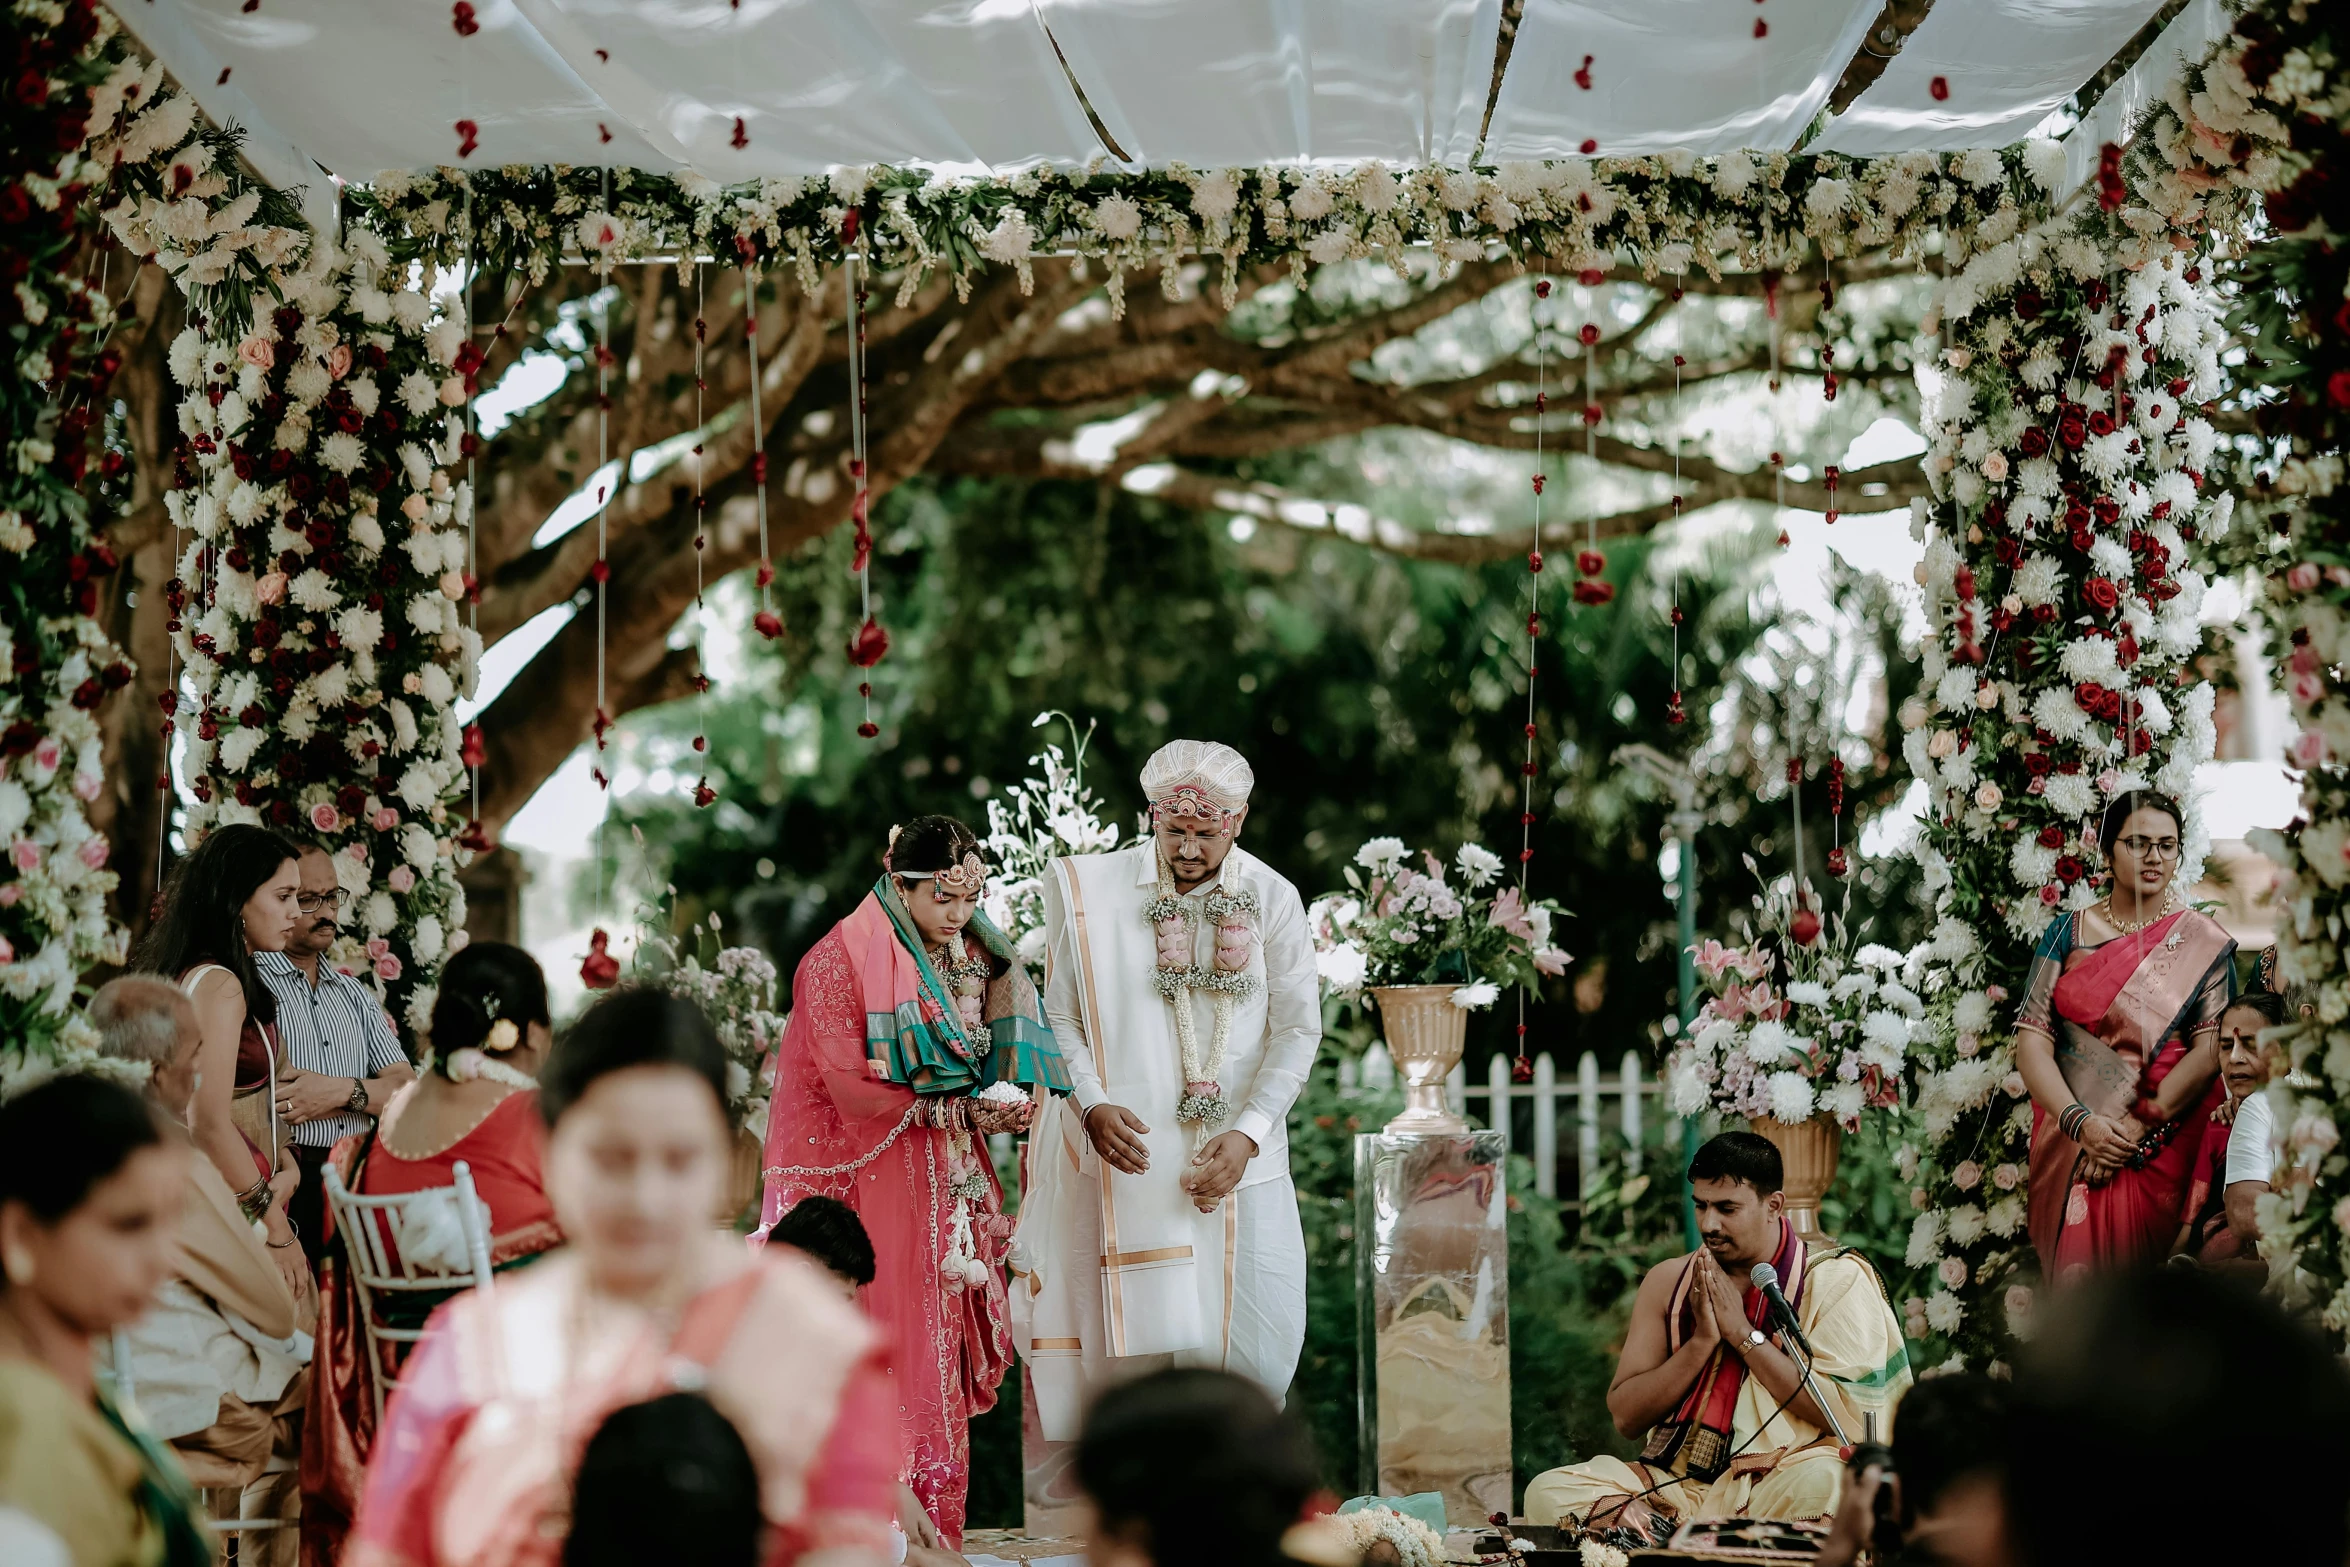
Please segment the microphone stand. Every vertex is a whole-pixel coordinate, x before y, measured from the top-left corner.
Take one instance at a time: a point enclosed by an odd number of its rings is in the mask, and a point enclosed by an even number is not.
[[[1850,1450],[1853,1444],[1837,1417],[1834,1407],[1823,1395],[1813,1373],[1813,1361],[1806,1346],[1802,1346],[1799,1334],[1783,1326],[1779,1336],[1782,1348],[1797,1365],[1799,1373],[1799,1384],[1812,1398],[1836,1439],[1840,1450]]]

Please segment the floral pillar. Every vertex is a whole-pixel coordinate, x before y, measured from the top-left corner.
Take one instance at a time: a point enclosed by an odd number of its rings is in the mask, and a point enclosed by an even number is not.
[[[356,232],[342,251],[301,231],[283,197],[230,176],[233,142],[195,123],[190,100],[169,95],[130,124],[112,147],[123,193],[106,213],[125,246],[174,272],[188,293],[195,322],[169,349],[185,446],[168,505],[178,547],[169,625],[183,673],[170,715],[186,738],[187,831],[194,837],[223,822],[265,823],[325,845],[352,900],[334,962],[370,979],[396,1017],[418,1030],[430,1015],[432,974],[461,936],[465,905],[458,885],[464,740],[450,708],[472,681],[480,644],[459,611],[476,586],[465,573],[471,495],[447,473],[468,439],[458,413],[474,365],[463,327],[432,302],[433,270],[394,265],[375,236]]]
[[[86,152],[89,129],[111,123],[126,101],[103,61],[114,23],[88,0],[44,8],[13,7],[0,17],[0,45],[14,64],[0,120],[0,315],[11,355],[0,389],[0,746],[0,1052],[0,1090],[30,1074],[89,1062],[90,1030],[70,1009],[81,974],[95,963],[121,960],[125,936],[105,911],[114,880],[105,839],[94,834],[84,808],[100,792],[103,771],[95,709],[132,674],[95,619],[97,582],[116,562],[92,528],[91,480],[101,461],[105,392],[120,357],[104,346],[112,316],[106,295],[84,284],[77,254],[88,239],[89,190],[105,179],[105,164]]]
[[[2203,409],[2224,390],[2207,203],[2224,179],[2205,159],[2246,157],[2249,141],[2208,130],[2216,109],[2197,69],[2148,114],[2128,152],[2107,148],[2089,210],[1981,251],[1942,286],[1937,307],[1945,348],[1926,410],[1935,501],[1913,507],[1931,634],[1923,653],[1925,692],[1903,712],[1905,755],[1928,793],[1919,851],[1937,919],[1913,967],[1936,1024],[1921,1054],[1918,1097],[1928,1148],[1910,1167],[1917,1215],[1906,1261],[1925,1272],[1925,1293],[1904,1303],[1912,1335],[1943,1334],[1970,1360],[1991,1360],[2028,1319],[2038,1267],[2024,1225],[2031,1104],[2014,1063],[2013,1021],[2034,946],[2050,920],[2101,895],[2097,825],[2111,796],[2144,785],[2178,796],[2187,808],[2181,886],[2199,879],[2208,842],[2191,791],[2195,767],[2213,754],[2212,688],[2190,677],[2205,577],[2189,563],[2229,531],[2233,500],[2211,481],[2219,438]]]

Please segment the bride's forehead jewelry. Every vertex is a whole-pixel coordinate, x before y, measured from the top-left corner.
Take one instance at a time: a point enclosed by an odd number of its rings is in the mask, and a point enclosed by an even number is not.
[[[1184,818],[1215,821],[1221,834],[1228,835],[1240,812],[1226,809],[1212,799],[1197,784],[1182,784],[1151,801],[1150,809],[1154,827],[1172,819]]]
[[[969,895],[976,897],[983,892],[986,880],[986,868],[977,853],[967,851],[960,863],[935,871],[894,871],[904,881],[935,880],[937,893],[946,898]]]

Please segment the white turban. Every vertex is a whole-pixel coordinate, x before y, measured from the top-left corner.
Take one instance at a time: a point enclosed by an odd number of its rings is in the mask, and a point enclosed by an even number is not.
[[[1232,747],[1216,742],[1181,739],[1168,743],[1152,755],[1141,769],[1140,782],[1147,799],[1156,804],[1188,786],[1224,812],[1237,812],[1247,805],[1254,781],[1253,771],[1246,759]]]

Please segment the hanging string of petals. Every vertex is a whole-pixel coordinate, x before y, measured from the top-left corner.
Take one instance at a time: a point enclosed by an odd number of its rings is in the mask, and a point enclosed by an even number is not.
[[[1680,686],[1681,670],[1678,636],[1684,617],[1678,598],[1678,581],[1676,575],[1669,611],[1672,652],[1670,672],[1673,688],[1667,704],[1666,717],[1668,724],[1679,725],[1687,720]],[[1673,409],[1673,492],[1671,497],[1672,519],[1677,526],[1684,513],[1684,498],[1681,487],[1682,437],[1678,423],[1680,413],[1681,373],[1686,364],[1685,356],[1677,351],[1672,357],[1674,376]],[[1680,291],[1675,289],[1676,302]]]
[[[1578,578],[1572,593],[1575,603],[1595,606],[1610,603],[1615,593],[1614,585],[1601,579],[1607,562],[1597,546],[1596,527],[1599,498],[1595,492],[1591,506],[1586,508],[1586,541],[1577,558]],[[1595,319],[1585,321],[1579,332],[1584,370],[1582,422],[1587,466],[1596,467],[1596,432],[1603,415],[1596,388],[1597,363],[1600,328]],[[1605,282],[1605,271],[1595,267],[1582,270],[1578,279],[1586,289],[1595,290]]]
[[[1517,877],[1520,899],[1526,898],[1529,867],[1533,856],[1532,829],[1536,819],[1533,804],[1535,781],[1538,773],[1536,704],[1538,692],[1543,528],[1542,500],[1545,483],[1544,421],[1547,409],[1547,344],[1539,308],[1553,290],[1547,275],[1534,284],[1534,304],[1530,307],[1537,357],[1537,390],[1534,425],[1536,462],[1531,484],[1533,495],[1533,544],[1528,558],[1529,580],[1527,706],[1524,728],[1525,754],[1522,766],[1521,844]],[[1512,1064],[1513,1082],[1531,1082],[1533,1070],[1527,1047],[1526,989],[1519,986],[1515,1057]]]
[[[1769,363],[1768,390],[1772,397],[1772,410],[1774,421],[1778,418],[1777,395],[1780,389],[1782,347],[1780,305],[1780,275],[1769,271],[1764,277]],[[1783,447],[1775,447],[1769,455],[1773,475],[1775,512],[1783,519],[1777,541],[1781,548],[1790,546],[1791,538],[1783,522],[1785,470]]]
[[[1841,845],[1841,817],[1843,812],[1845,765],[1839,756],[1830,760],[1827,795],[1832,827],[1832,846],[1827,856],[1826,865],[1830,876],[1840,879],[1848,873],[1848,858]]]
[[[458,310],[464,337],[452,368],[462,379],[464,395],[460,449],[467,468],[460,505],[467,544],[463,587],[472,646],[478,651],[480,590],[477,529],[479,433],[475,402],[487,356],[478,339],[473,300],[476,278],[473,248],[472,191],[468,182],[463,207],[464,256]],[[462,727],[460,759],[467,772],[470,804],[468,821],[457,837],[460,847],[475,854],[486,854],[496,845],[481,815],[480,772],[486,761],[486,746],[479,719]]]
[[[757,280],[750,262],[752,247],[747,239],[737,238],[737,247],[743,259],[739,269],[744,325],[744,340],[749,363],[750,407],[752,442],[751,474],[753,483],[759,559],[755,579],[759,607],[754,616],[754,628],[770,642],[781,636],[783,626],[773,609],[771,587],[774,575],[769,538],[765,426],[761,398],[763,371],[759,345]]]
[[[876,738],[880,730],[873,717],[870,671],[888,654],[889,637],[874,615],[870,579],[873,542],[870,526],[870,487],[866,361],[866,272],[855,249],[844,257],[844,290],[846,295],[850,400],[851,474],[853,485],[854,562],[860,593],[860,623],[848,645],[848,657],[865,675],[858,683],[862,714],[857,733],[865,739]],[[859,212],[852,208],[844,217],[844,247],[855,241]]]
[[[607,683],[608,584],[609,576],[607,516],[613,477],[604,472],[609,459],[610,372],[614,357],[610,350],[609,295],[612,264],[610,248],[599,250],[595,302],[596,430],[598,487],[596,521],[596,555],[590,571],[595,593],[596,628],[594,740],[597,756],[591,768],[593,780],[605,796],[605,809],[599,814],[595,840],[597,907],[602,908],[605,892],[604,830],[609,813],[610,778],[601,762],[613,721],[609,713]],[[609,210],[609,171],[605,171],[605,210]]]
[[[717,792],[710,786],[706,761],[708,750],[706,697],[710,683],[707,674],[707,614],[704,568],[707,545],[704,446],[699,438],[692,449],[695,569],[694,622],[695,667],[691,682],[695,693],[696,730],[691,749],[704,761],[691,796],[698,808],[714,804]],[[705,359],[707,328],[702,262],[697,258],[692,266],[697,305],[693,329],[695,431],[704,431]]]

